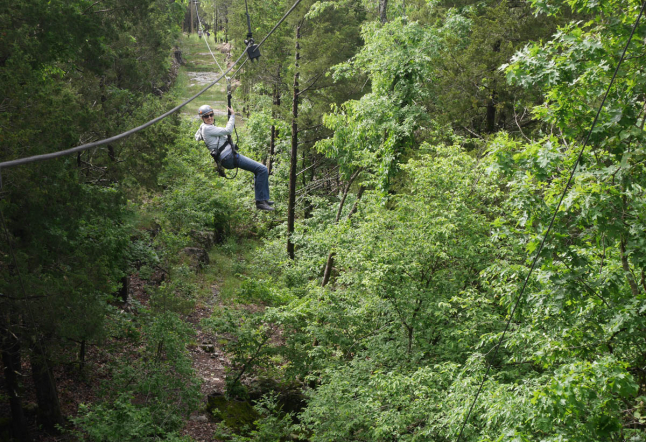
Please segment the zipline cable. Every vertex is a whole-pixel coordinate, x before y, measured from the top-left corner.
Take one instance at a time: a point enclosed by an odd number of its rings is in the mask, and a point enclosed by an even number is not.
[[[115,136],[109,138],[75,147],[65,150],[52,153],[32,156],[4,162],[0,162],[0,186],[2,182],[1,172],[3,168],[16,166],[28,163],[47,160],[64,156],[83,151],[88,149],[120,140],[140,131],[158,122],[172,114],[201,95],[217,83],[230,72],[247,52],[248,46],[233,64],[223,74],[192,97],[183,103],[154,119],[142,125]],[[291,13],[297,7],[301,0],[297,0],[287,12],[257,46],[259,48],[273,33]],[[237,75],[240,69],[235,71]],[[242,65],[246,63],[246,61]]]
[[[561,195],[560,199],[552,217],[550,223],[533,260],[530,270],[525,280],[520,293],[514,304],[503,332],[495,347],[495,351],[489,361],[494,361],[496,356],[520,301],[523,297],[524,292],[546,241],[549,236],[551,229],[564,198],[570,186],[579,163],[603,108],[607,97],[615,80],[620,67],[624,60],[627,50],[646,7],[646,1],[644,1],[639,14],[633,26],[632,30],[609,85],[605,93],[594,120],[583,145],[574,164],[567,183]],[[462,434],[489,374],[493,362],[489,362],[485,374],[458,435],[457,442],[461,442]]]
[[[270,32],[261,41],[257,46],[258,50],[270,35],[271,36],[273,33],[280,25],[291,13],[298,5],[302,0],[297,0],[287,13],[281,18]],[[238,73],[244,66],[249,59],[247,58],[238,68],[231,76],[231,78],[236,77]]]
[[[226,75],[221,75],[215,80],[199,92],[181,104],[156,118],[144,124],[115,136],[109,138],[75,147],[65,150],[52,153],[32,156],[4,162],[0,163],[0,173],[2,168],[15,166],[33,162],[46,160],[68,155],[86,150],[98,146],[111,143],[122,139],[140,131],[158,122],[172,114],[201,95],[214,85],[220,81]],[[236,61],[225,73],[225,74],[231,71],[245,54],[245,50]]]
[[[291,13],[298,5],[302,0],[297,0],[290,9],[284,15],[270,31],[261,41],[257,46],[258,50],[263,44],[273,33]],[[234,78],[238,73],[244,66],[249,59],[245,59],[245,60],[232,75],[231,78]]]
[[[196,16],[197,14],[198,24],[201,31],[208,49],[218,67],[221,71],[223,75],[225,74],[224,70],[214,55],[212,51],[208,42],[208,40],[204,34],[204,28],[201,21],[198,10],[198,5],[195,1]],[[227,78],[227,81],[229,81],[229,78]],[[217,31],[214,32],[217,34]]]

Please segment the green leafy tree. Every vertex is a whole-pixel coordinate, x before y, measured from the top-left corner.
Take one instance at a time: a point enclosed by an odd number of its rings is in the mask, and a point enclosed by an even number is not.
[[[137,167],[140,173],[129,182],[150,182],[163,155],[164,145],[175,133],[170,122],[141,137],[137,143],[130,141],[118,146],[109,145],[77,156],[4,170],[1,207],[6,217],[8,232],[2,239],[1,287],[4,330],[21,341],[21,352],[30,356],[42,425],[50,431],[62,421],[52,369],[64,361],[67,353],[59,350],[79,344],[81,359],[87,342],[97,342],[105,336],[104,323],[108,302],[127,268],[128,232],[123,176]],[[169,50],[177,34],[178,4],[173,2],[119,1],[95,2],[79,0],[70,2],[37,1],[19,5],[3,2],[0,15],[3,30],[0,54],[0,92],[3,98],[0,115],[1,161],[61,150],[121,132],[159,111],[158,95],[168,87]]]

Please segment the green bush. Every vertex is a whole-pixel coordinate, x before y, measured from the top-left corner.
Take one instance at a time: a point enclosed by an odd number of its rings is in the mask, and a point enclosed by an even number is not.
[[[182,437],[173,431],[168,431],[157,423],[154,417],[154,411],[148,407],[136,405],[132,402],[136,399],[130,394],[120,394],[112,403],[102,403],[91,407],[81,404],[78,417],[70,419],[80,429],[74,432],[80,439],[95,442],[138,442],[143,440],[177,442],[188,442],[193,439],[186,437]]]
[[[184,419],[199,407],[201,397],[198,380],[195,376],[186,347],[193,337],[194,330],[175,313],[167,311],[155,316],[144,311],[140,345],[137,349],[123,355],[112,364],[112,377],[101,386],[103,400],[91,406],[80,406],[79,415],[73,421],[88,440],[99,442],[153,440],[180,440],[176,433],[184,424]]]

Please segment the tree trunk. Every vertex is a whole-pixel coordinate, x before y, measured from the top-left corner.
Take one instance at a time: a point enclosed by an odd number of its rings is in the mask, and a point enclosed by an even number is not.
[[[218,6],[217,2],[213,1],[213,39],[217,44],[218,40]]]
[[[379,14],[380,22],[383,24],[387,22],[387,10],[388,0],[379,0]]]
[[[334,252],[330,252],[327,258],[323,276],[322,287],[324,287],[328,284],[330,279],[331,273],[334,263],[334,258],[335,254]]]
[[[328,255],[325,266],[323,276],[322,287],[325,287],[328,283],[330,279],[331,273],[334,263],[334,259],[335,253],[331,251]],[[349,190],[351,185],[354,180],[358,175],[361,170],[359,170],[352,176],[347,186],[346,187],[337,212],[335,223],[339,222],[343,207]],[[364,186],[361,186],[357,195],[357,198],[351,210],[348,214],[346,219],[350,219],[356,211],[360,200],[365,190]]]
[[[11,428],[13,437],[17,440],[23,442],[31,441],[28,431],[27,424],[23,411],[21,397],[19,393],[19,380],[21,369],[21,364],[20,343],[16,336],[11,332],[11,326],[12,322],[9,315],[4,315],[7,319],[6,324],[0,331],[0,337],[1,341],[0,348],[2,360],[4,368],[5,386],[9,400],[11,415]]]
[[[276,140],[279,135],[279,129],[276,128],[275,124],[272,124],[271,129],[270,143],[269,150],[269,156],[267,162],[268,173],[271,174],[272,170],[273,163],[273,159],[275,154],[275,146]],[[274,84],[273,95],[273,103],[274,107],[272,110],[272,117],[276,119],[277,109],[281,105],[280,89],[279,85],[280,81],[280,67],[279,70],[278,81]]]
[[[53,433],[57,432],[57,425],[63,425],[64,421],[61,411],[54,377],[48,363],[47,358],[40,350],[38,345],[34,345],[30,359],[32,371],[32,376],[35,386],[38,405],[40,421],[46,431]]]
[[[194,9],[193,11],[194,4],[193,0],[190,0],[189,2],[190,18],[190,25],[189,34],[192,34],[194,29]]]
[[[295,248],[292,240],[292,236],[294,232],[295,214],[296,175],[297,162],[298,130],[298,125],[297,123],[298,111],[299,80],[300,36],[301,23],[299,23],[296,28],[295,72],[294,77],[292,112],[291,156],[290,163],[289,197],[288,204],[288,210],[287,251],[290,259],[295,259]]]
[[[121,299],[123,303],[127,303],[128,302],[128,298],[130,285],[130,279],[128,275],[126,275],[121,278],[120,283],[120,287],[117,293],[117,296]]]
[[[271,127],[270,139],[269,154],[267,159],[267,163],[266,165],[268,169],[268,172],[271,176],[273,163],[273,158],[275,154],[275,143],[278,136],[278,130],[274,124],[272,124]]]

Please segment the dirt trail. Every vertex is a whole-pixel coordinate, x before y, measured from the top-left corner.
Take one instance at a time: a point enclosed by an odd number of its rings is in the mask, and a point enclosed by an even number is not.
[[[184,38],[182,45],[182,57],[185,63],[180,70],[180,74],[184,79],[185,86],[182,90],[182,96],[178,98],[178,103],[186,100],[217,79],[222,73],[221,67],[225,70],[232,62],[229,53],[230,49],[229,45],[215,43],[210,39],[209,44],[213,52],[213,56],[208,52],[204,40],[193,36]],[[197,107],[202,104],[208,104],[215,108],[217,116],[226,115],[226,82],[221,80],[206,91],[194,102],[185,107],[181,110],[181,114],[194,120],[198,118],[196,114]],[[213,57],[216,57],[220,66],[214,61]]]
[[[200,321],[211,316],[213,308],[219,301],[219,285],[215,282],[211,287],[211,297],[196,306],[195,310],[187,317],[187,321],[195,326],[196,334],[195,341],[197,345],[189,349],[196,375],[202,381],[201,390],[203,397],[202,410],[193,413],[187,421],[181,434],[192,437],[196,442],[216,441],[213,436],[219,424],[212,422],[205,409],[207,402],[208,396],[217,393],[224,393],[226,368],[230,365],[228,359],[219,346],[214,335],[202,329]],[[197,52],[185,56],[187,61],[193,65],[200,64],[200,68],[206,65],[214,69],[210,71],[193,71],[187,69],[189,84],[189,90],[196,88],[202,88],[217,79],[222,73],[209,52]],[[217,44],[211,46],[213,53],[222,67],[228,67],[232,61],[226,54],[230,49],[229,45]],[[226,116],[226,101],[207,99],[208,103],[213,107],[216,116]],[[226,84],[222,81],[211,88],[219,94],[224,94],[226,90]]]
[[[197,307],[187,319],[194,324],[197,332],[196,341],[198,345],[189,350],[196,375],[202,382],[201,391],[203,398],[202,408],[206,407],[208,396],[217,393],[224,393],[224,381],[226,368],[230,363],[219,347],[214,335],[204,331],[199,324],[202,319],[210,317],[212,310],[212,305]],[[192,414],[181,434],[191,437],[198,442],[214,441],[213,435],[217,428],[218,424],[212,421],[205,411],[201,410]],[[218,289],[213,285],[213,301],[217,298]]]

